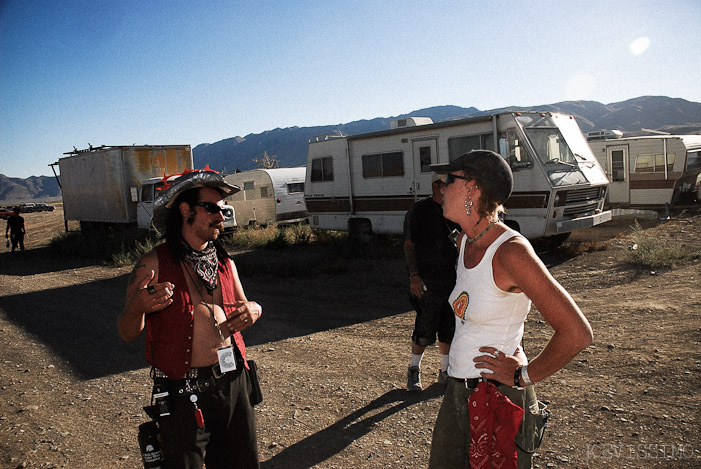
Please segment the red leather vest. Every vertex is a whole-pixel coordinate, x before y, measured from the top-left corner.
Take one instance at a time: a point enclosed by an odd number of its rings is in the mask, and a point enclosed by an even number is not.
[[[184,273],[180,264],[173,261],[167,246],[164,242],[155,248],[158,258],[158,282],[172,282],[175,286],[172,304],[164,310],[146,315],[145,340],[145,349],[146,359],[149,364],[162,371],[171,379],[179,379],[184,377],[186,373],[191,367],[192,347],[194,320],[194,310]],[[235,296],[233,275],[230,263],[219,263],[218,272],[224,303],[232,303],[236,300]],[[247,369],[245,346],[241,332],[236,332],[233,336],[235,344],[242,356]]]

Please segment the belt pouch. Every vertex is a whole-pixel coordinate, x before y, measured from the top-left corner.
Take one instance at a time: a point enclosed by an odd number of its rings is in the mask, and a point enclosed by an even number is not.
[[[247,371],[249,380],[251,384],[251,390],[249,396],[250,405],[254,406],[262,402],[263,398],[258,375],[257,370],[257,366],[254,360],[247,360],[248,365],[249,367]]]

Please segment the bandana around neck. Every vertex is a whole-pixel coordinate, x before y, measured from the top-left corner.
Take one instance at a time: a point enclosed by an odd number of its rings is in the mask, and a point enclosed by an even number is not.
[[[193,250],[186,242],[186,252],[183,258],[202,281],[210,294],[211,294],[216,287],[217,281],[217,277],[218,261],[215,247],[212,243],[208,243],[207,247],[201,251]]]

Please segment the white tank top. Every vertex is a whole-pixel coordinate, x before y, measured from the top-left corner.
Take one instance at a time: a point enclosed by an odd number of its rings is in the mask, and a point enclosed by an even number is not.
[[[449,299],[455,315],[456,327],[450,350],[448,375],[457,378],[480,378],[480,371],[490,371],[475,368],[473,358],[486,354],[479,351],[479,347],[490,346],[512,355],[520,345],[524,329],[524,322],[532,304],[525,293],[506,292],[500,289],[494,281],[492,262],[495,252],[506,241],[515,236],[520,236],[516,231],[507,230],[488,247],[483,257],[475,267],[469,269],[465,268],[464,257],[466,236],[463,237],[456,269],[457,273],[456,285]]]

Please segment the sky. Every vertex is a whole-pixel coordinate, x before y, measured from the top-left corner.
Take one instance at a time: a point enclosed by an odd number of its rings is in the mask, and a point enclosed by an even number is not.
[[[701,1],[601,1],[535,0],[507,1],[283,0],[231,1],[169,0],[0,0],[0,174],[20,178],[54,174],[49,166],[71,150],[103,145],[152,145],[209,143],[278,128],[337,124],[378,117],[392,117],[431,106],[452,105],[486,110],[510,106],[534,106],[570,100],[590,100],[608,104],[646,95],[667,96],[700,103]]]

